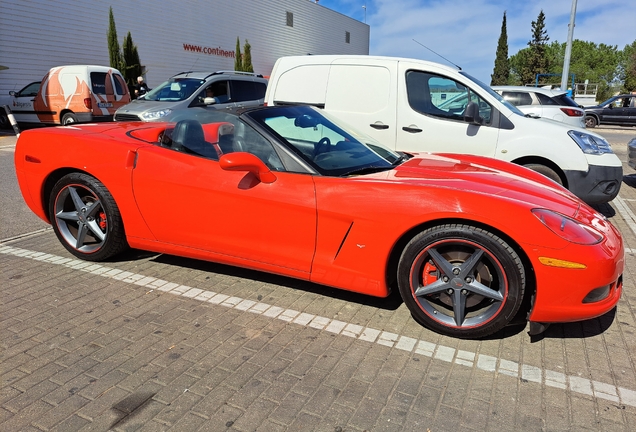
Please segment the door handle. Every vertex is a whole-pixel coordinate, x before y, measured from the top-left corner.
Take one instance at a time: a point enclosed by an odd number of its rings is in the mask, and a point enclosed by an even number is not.
[[[410,133],[417,133],[422,132],[422,129],[415,127],[402,127],[402,131],[403,130]]]
[[[377,123],[370,124],[369,126],[375,129],[380,130],[385,130],[389,128],[389,125],[386,125],[379,122],[375,122]]]

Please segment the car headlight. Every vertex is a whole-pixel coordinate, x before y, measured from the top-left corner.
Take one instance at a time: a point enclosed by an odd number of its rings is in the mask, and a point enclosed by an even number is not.
[[[603,235],[591,227],[580,223],[575,220],[563,215],[547,209],[533,209],[532,212],[543,224],[558,236],[573,243],[585,245],[591,245],[599,243],[603,240]]]
[[[596,155],[608,153],[613,153],[613,152],[608,141],[603,138],[591,135],[587,133],[573,130],[569,130],[568,134],[577,144],[585,154],[592,154]]]
[[[172,109],[170,109],[166,108],[161,110],[142,113],[140,116],[142,120],[149,121],[157,120],[161,118],[166,116],[172,112]]]

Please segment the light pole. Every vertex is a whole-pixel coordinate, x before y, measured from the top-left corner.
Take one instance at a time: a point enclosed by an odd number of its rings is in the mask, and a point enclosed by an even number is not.
[[[567,41],[562,74],[561,85],[561,90],[567,91],[567,85],[569,77],[569,69],[571,54],[572,42],[575,23],[576,8],[577,4],[577,0],[572,0],[572,6],[569,26],[568,37]],[[572,92],[572,96],[575,90],[573,87]]]

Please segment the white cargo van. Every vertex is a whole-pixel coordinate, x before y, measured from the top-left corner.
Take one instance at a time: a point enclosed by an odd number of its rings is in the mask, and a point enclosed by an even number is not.
[[[397,150],[466,153],[492,157],[519,164],[540,172],[558,182],[588,203],[598,204],[610,201],[618,194],[622,180],[622,164],[605,139],[584,129],[565,125],[551,120],[527,117],[490,88],[461,70],[436,63],[412,59],[369,56],[339,55],[281,57],[276,63],[269,80],[265,101],[269,105],[305,103],[321,107],[344,120],[360,131]]]

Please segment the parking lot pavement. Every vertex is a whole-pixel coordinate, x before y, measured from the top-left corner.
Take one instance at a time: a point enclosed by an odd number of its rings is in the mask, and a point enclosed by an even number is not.
[[[629,431],[636,422],[636,173],[625,164],[625,178],[618,198],[601,209],[623,233],[627,250],[623,295],[616,312],[585,322],[551,326],[544,335],[531,340],[523,324],[508,327],[495,337],[479,341],[458,340],[438,335],[418,326],[399,299],[374,299],[286,278],[199,261],[133,251],[113,261],[97,264],[75,260],[59,243],[49,228],[0,242],[1,293],[0,308],[2,383],[0,389],[0,429],[5,430],[115,430],[353,431],[570,430]],[[625,160],[622,148],[616,152]]]

